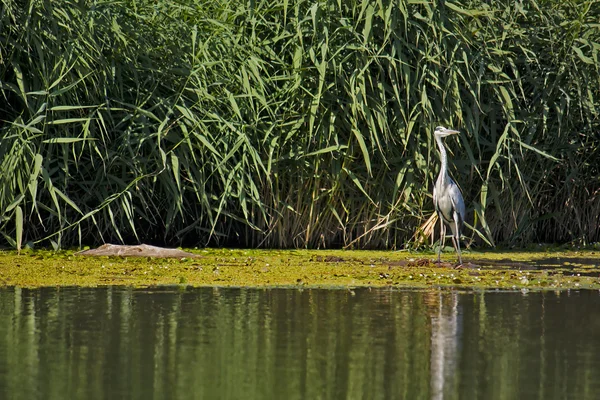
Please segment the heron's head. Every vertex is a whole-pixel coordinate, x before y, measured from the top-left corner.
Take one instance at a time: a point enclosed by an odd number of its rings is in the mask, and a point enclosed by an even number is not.
[[[435,128],[434,135],[438,137],[445,137],[453,134],[457,134],[460,132],[458,131],[446,128],[442,126],[439,126]]]

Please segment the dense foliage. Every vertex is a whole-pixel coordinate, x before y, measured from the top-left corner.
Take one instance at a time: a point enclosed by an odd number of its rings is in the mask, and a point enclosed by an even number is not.
[[[0,230],[8,244],[19,247],[28,242],[66,246],[107,241],[286,247],[322,247],[345,246],[396,248],[421,243],[433,210],[430,192],[440,163],[431,130],[440,123],[462,130],[459,140],[448,139],[453,175],[462,187],[472,227],[465,235],[492,243],[527,243],[533,241],[596,241],[600,239],[600,117],[600,3],[593,1],[513,0],[468,0],[421,2],[382,0],[317,1],[259,0],[244,3],[230,0],[172,1],[95,1],[5,0],[0,7],[0,166]]]

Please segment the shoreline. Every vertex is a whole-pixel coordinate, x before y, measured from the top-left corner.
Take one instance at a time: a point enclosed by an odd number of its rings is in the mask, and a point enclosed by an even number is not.
[[[575,251],[513,252],[464,252],[465,266],[459,269],[452,268],[456,256],[449,252],[443,254],[441,266],[434,264],[435,254],[431,252],[370,251],[358,250],[265,250],[219,249],[186,250],[200,257],[194,258],[165,258],[109,256],[89,257],[75,255],[75,251],[26,250],[20,256],[14,251],[0,251],[0,287],[40,288],[45,287],[96,287],[113,286],[148,287],[162,286],[276,288],[328,288],[337,289],[367,287],[410,288],[421,289],[432,288],[470,290],[553,290],[582,289],[600,290],[600,255],[594,250]]]

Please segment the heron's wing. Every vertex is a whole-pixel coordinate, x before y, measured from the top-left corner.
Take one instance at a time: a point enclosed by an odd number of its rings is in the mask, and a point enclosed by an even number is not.
[[[463,197],[457,185],[453,184],[450,188],[449,193],[450,191],[450,197],[452,202],[453,210],[457,212],[461,218],[461,220],[464,220],[465,213],[465,206]]]
[[[450,200],[452,205],[452,220],[457,219],[458,230],[460,231],[464,222],[465,214],[466,214],[464,200],[460,191],[460,190],[456,184],[453,181],[448,190]],[[455,228],[451,223],[451,228],[456,235]]]

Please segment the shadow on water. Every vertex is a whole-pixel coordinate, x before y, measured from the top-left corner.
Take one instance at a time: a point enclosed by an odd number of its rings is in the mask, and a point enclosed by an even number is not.
[[[599,399],[600,391],[600,294],[596,291],[546,292],[542,293],[370,290],[174,288],[137,290],[124,288],[51,288],[32,290],[0,289],[0,399],[105,399],[109,398],[246,399],[530,399]]]

